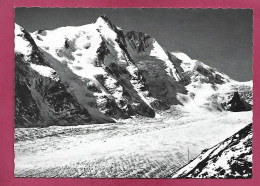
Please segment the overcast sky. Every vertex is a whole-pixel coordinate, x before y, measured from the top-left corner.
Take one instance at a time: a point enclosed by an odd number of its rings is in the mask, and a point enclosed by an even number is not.
[[[252,21],[253,10],[244,9],[154,9],[116,9],[60,8],[15,8],[15,22],[30,32],[41,29],[52,29],[63,26],[74,26],[92,23],[102,14],[106,14],[113,23],[123,29],[124,33],[131,30],[136,30],[144,32],[152,36],[165,48],[169,51],[181,51],[189,55],[191,58],[200,60],[209,65],[218,69],[227,74],[232,78],[236,80],[244,81],[252,79]]]

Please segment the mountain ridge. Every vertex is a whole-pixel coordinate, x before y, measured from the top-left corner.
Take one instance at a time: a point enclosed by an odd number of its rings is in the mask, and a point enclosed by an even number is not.
[[[171,53],[164,49],[155,39],[148,35],[137,31],[131,31],[125,34],[122,29],[116,26],[103,14],[94,23],[77,27],[68,26],[59,28],[52,30],[39,30],[32,33],[29,33],[22,29],[26,37],[21,39],[20,33],[15,35],[16,55],[20,55],[26,63],[30,63],[30,68],[37,71],[42,76],[53,79],[57,78],[64,86],[64,90],[74,98],[74,102],[81,106],[89,114],[91,121],[100,123],[113,122],[117,119],[125,119],[137,115],[141,115],[145,117],[155,117],[157,110],[166,110],[175,105],[183,105],[184,108],[197,105],[195,107],[206,106],[195,100],[203,99],[206,103],[208,108],[218,110],[224,110],[220,102],[227,102],[226,97],[233,91],[230,86],[238,83],[227,76],[200,62],[175,53]],[[221,94],[220,99],[207,100],[214,94]],[[209,93],[202,98],[197,92],[207,90]],[[37,56],[40,60],[39,64],[31,65],[38,61],[27,56]],[[30,55],[26,49],[31,49],[32,52],[38,55]],[[224,86],[227,92],[217,92]],[[47,66],[40,68],[34,65]],[[253,89],[250,84],[248,90]],[[16,24],[16,29],[21,28]],[[72,122],[71,125],[78,125]]]

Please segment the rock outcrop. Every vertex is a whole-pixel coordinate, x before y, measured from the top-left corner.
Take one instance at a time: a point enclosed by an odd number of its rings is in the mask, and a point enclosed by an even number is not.
[[[232,99],[227,103],[227,110],[234,111],[232,112],[248,111],[252,110],[252,106],[240,97],[239,93],[238,92],[234,92]]]

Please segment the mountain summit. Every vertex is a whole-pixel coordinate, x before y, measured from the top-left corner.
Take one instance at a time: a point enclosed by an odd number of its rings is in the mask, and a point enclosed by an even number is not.
[[[173,106],[180,105],[183,109],[200,108],[215,111],[226,109],[221,104],[229,101],[231,93],[238,91],[249,103],[252,96],[252,83],[242,83],[234,81],[226,75],[210,67],[199,61],[191,59],[183,53],[171,53],[166,50],[152,37],[142,32],[132,31],[124,34],[123,30],[113,24],[105,15],[101,15],[94,23],[75,27],[71,26],[63,27],[52,30],[41,30],[31,33],[26,32],[23,28],[17,25],[15,27],[16,96],[16,127],[23,126],[75,125],[81,124],[114,122],[118,119],[125,119],[137,115],[148,117],[154,117],[158,111],[168,110]],[[26,96],[21,93],[21,89],[27,90]],[[31,104],[27,104],[29,99]]]

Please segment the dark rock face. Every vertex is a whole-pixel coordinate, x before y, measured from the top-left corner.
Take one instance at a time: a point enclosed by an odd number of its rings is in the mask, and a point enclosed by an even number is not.
[[[241,98],[238,92],[234,92],[234,94],[232,98],[227,104],[228,105],[230,105],[230,108],[226,109],[234,112],[246,111],[248,111],[252,110],[252,106],[245,101],[246,100],[241,99]]]
[[[166,103],[168,102],[161,100],[154,100],[151,104],[152,108],[153,108],[157,110],[166,110],[170,109],[170,105]]]
[[[127,33],[126,36],[125,36],[133,50],[139,53],[141,52],[145,52],[145,49],[149,46],[149,42],[148,41],[151,37],[148,35],[141,32],[133,31],[131,31]]]
[[[27,66],[20,66],[22,65],[16,63],[15,70],[15,122],[15,127],[24,127],[37,126],[38,121],[43,120],[40,113],[41,112],[38,105],[36,101],[33,97],[30,88],[26,82],[30,80],[25,78],[27,74],[28,68],[25,67]],[[19,61],[19,57],[20,59],[21,57],[16,55],[15,57],[15,61]]]
[[[77,125],[90,123],[92,119],[87,110],[77,103],[75,99],[71,94],[67,92],[66,88],[61,81],[56,81],[50,78],[41,76],[39,73],[30,68],[30,66],[23,59],[21,55],[17,54],[15,58],[16,65],[15,68],[15,127],[41,127],[53,125]]]
[[[106,45],[106,40],[105,42],[104,38],[102,38],[102,42],[100,46],[97,50],[98,59],[97,60],[95,65],[98,67],[101,67],[103,65],[105,56],[109,54],[110,54],[110,52]]]
[[[198,66],[197,71],[201,74],[207,77],[209,81],[209,82],[213,82],[217,84],[223,84],[224,82],[222,77],[218,74],[214,74],[214,73],[213,69],[209,69],[209,70],[202,67],[203,66]]]

